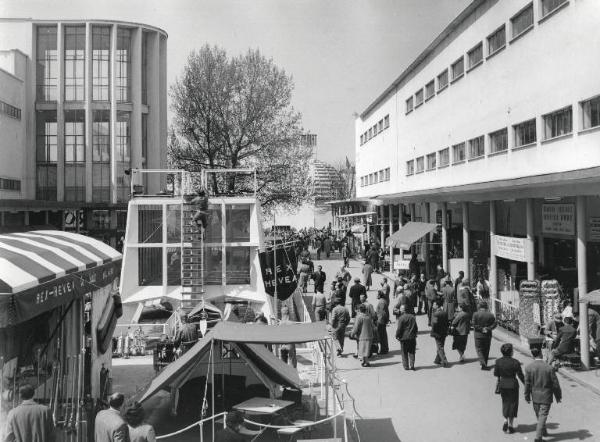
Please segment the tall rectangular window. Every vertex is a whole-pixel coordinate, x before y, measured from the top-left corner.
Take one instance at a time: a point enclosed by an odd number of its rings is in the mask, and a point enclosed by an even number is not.
[[[226,284],[250,284],[250,271],[251,251],[250,247],[236,247],[226,246]]]
[[[389,115],[386,115],[384,118],[384,127],[385,129],[389,128],[390,122]]]
[[[70,101],[83,101],[85,98],[85,26],[66,26],[64,33],[65,40],[64,45],[64,83],[65,100]]]
[[[147,104],[147,80],[148,58],[148,43],[149,33],[143,31],[142,38],[142,50],[141,57],[142,55],[141,78],[141,94],[142,104]]]
[[[439,168],[444,167],[449,165],[450,161],[450,155],[449,148],[444,148],[446,149],[443,149],[438,152],[439,156]]]
[[[435,170],[437,166],[436,158],[437,154],[436,153],[432,153],[427,155],[427,170]]]
[[[519,147],[535,143],[537,141],[536,128],[536,121],[537,120],[533,119],[513,126],[514,132],[514,146]]]
[[[115,69],[116,70],[115,81],[116,81],[115,88],[116,98],[117,102],[127,102],[131,101],[130,96],[131,55],[131,30],[119,27],[117,35],[117,45]]]
[[[57,101],[58,73],[57,33],[57,26],[39,26],[37,29],[36,68],[36,95],[38,101]]]
[[[465,146],[465,142],[454,145],[453,146],[452,148],[453,152],[453,164],[464,162],[466,158]]]
[[[503,25],[497,30],[489,36],[487,37],[488,47],[488,55],[491,55],[505,47],[506,43],[506,37],[505,26]]]
[[[412,111],[413,109],[413,98],[412,96],[406,100],[406,113],[408,113]]]
[[[111,158],[110,141],[110,114],[108,110],[93,110],[92,137],[92,197],[93,201],[106,202],[110,202],[110,162]]]
[[[447,87],[448,85],[448,71],[446,68],[444,71],[437,76],[437,80],[438,84],[437,89],[439,91]]]
[[[464,57],[461,56],[457,61],[453,63],[451,67],[452,71],[452,81],[456,80],[464,75]]]
[[[85,110],[74,110],[65,112],[64,135],[65,159],[65,201],[85,201]]]
[[[474,159],[482,157],[485,155],[484,137],[480,136],[473,139],[469,140],[469,159]]]
[[[563,4],[567,3],[569,1],[567,0],[541,0],[542,12],[542,17],[546,16],[547,15],[555,10]]]
[[[490,153],[495,153],[505,151],[508,149],[508,130],[505,128],[498,131],[489,134],[490,144]]]
[[[386,168],[385,171],[385,179],[386,181],[390,181],[390,168]]]
[[[544,126],[544,139],[548,139],[572,133],[572,109],[570,105],[569,107],[560,110],[543,116]]]
[[[511,18],[511,35],[513,39],[518,36],[533,26],[534,18],[534,14],[533,3],[530,3],[528,6],[521,10],[521,11]]]
[[[97,101],[110,101],[110,54],[111,28],[106,26],[92,26],[92,100]]]
[[[43,200],[51,200],[55,201],[57,198],[57,161],[58,157],[57,142],[57,126],[56,111],[37,111],[36,117],[36,199]]]
[[[423,156],[416,158],[416,173],[420,173],[424,171],[424,158]]]
[[[467,55],[468,59],[468,65],[469,69],[471,69],[478,65],[483,59],[483,48],[482,43],[478,43],[474,48],[469,51]]]
[[[431,80],[425,87],[425,98],[426,100],[434,96],[435,95],[435,91],[434,80]]]
[[[583,118],[582,123],[582,128],[587,129],[600,126],[600,96],[599,96],[581,103],[582,113]]]
[[[145,165],[149,164],[148,163],[148,128],[147,123],[148,119],[148,115],[143,113],[142,116],[142,141],[141,146],[142,160]]]
[[[423,103],[424,99],[423,93],[423,89],[421,87],[415,94],[415,107],[417,107],[421,105]]]
[[[117,202],[128,202],[130,189],[130,176],[125,174],[125,171],[131,167],[130,156],[131,129],[130,122],[130,112],[118,111],[115,129],[115,146],[117,182]]]
[[[406,175],[413,175],[414,173],[414,160],[410,160],[406,162]]]

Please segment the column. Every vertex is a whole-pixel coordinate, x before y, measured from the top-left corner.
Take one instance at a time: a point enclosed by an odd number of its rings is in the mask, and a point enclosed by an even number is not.
[[[442,219],[442,264],[444,271],[448,271],[448,261],[447,238],[447,202],[441,203]]]
[[[526,222],[527,244],[526,252],[527,264],[527,280],[535,280],[535,270],[534,229],[534,206],[532,197],[526,200]]]
[[[578,285],[579,299],[587,293],[587,267],[586,244],[586,225],[587,217],[586,196],[577,196],[576,203],[576,210],[577,260],[577,267]],[[589,333],[587,321],[587,305],[584,303],[580,303],[580,339],[582,364],[585,369],[589,369]]]
[[[495,253],[494,239],[496,230],[496,205],[495,201],[490,201],[489,204],[490,209],[489,213],[490,219],[490,269],[489,273],[490,291],[491,291],[490,296],[494,298],[497,297],[497,259]],[[495,313],[495,302],[492,302],[492,309]]]
[[[416,205],[415,203],[411,203],[409,207],[410,213],[410,218],[411,222],[415,222],[416,214]]]
[[[470,240],[469,227],[469,202],[462,202],[463,232],[463,253],[465,278],[470,279],[470,253],[469,244]]]
[[[399,203],[401,204],[398,204],[398,231],[403,225],[403,204]]]
[[[388,205],[389,227],[389,232],[390,236],[394,233],[393,220],[393,214],[394,204],[390,204]],[[393,270],[393,263],[394,257],[393,248],[390,244],[389,250],[390,264],[390,272],[394,271]]]
[[[384,211],[385,207],[383,205],[378,208],[378,213],[380,213],[380,217],[378,222],[380,230],[380,238],[381,248],[385,247],[385,236]]]
[[[430,277],[428,276],[431,275],[430,256],[429,252],[430,248],[430,245],[432,241],[432,233],[426,235],[425,240],[424,256],[426,268],[425,273],[426,271],[426,277]],[[425,216],[424,217],[425,222],[429,223],[431,222],[430,209],[430,202],[426,202],[424,205]]]

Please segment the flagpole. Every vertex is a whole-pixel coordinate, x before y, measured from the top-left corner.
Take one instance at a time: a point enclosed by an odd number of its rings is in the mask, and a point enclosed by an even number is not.
[[[273,250],[274,256],[274,273],[275,277],[274,292],[275,319],[277,323],[278,317],[278,304],[277,281],[277,260],[276,256],[277,250],[277,245],[276,243],[277,239],[275,235],[274,240],[274,246]],[[276,213],[274,210],[273,215],[273,230],[275,230],[276,222]]]

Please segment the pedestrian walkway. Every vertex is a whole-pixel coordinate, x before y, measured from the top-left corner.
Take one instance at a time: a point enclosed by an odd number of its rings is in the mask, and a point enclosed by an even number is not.
[[[355,341],[346,342],[344,357],[337,359],[338,375],[347,382],[350,394],[354,397],[357,416],[356,424],[361,441],[409,442],[462,441],[512,441],[533,440],[535,435],[535,416],[531,406],[521,399],[516,434],[510,435],[502,433],[501,399],[494,392],[496,380],[492,371],[481,371],[477,361],[472,333],[469,338],[464,364],[458,363],[458,353],[451,350],[451,338],[447,339],[446,348],[450,368],[442,368],[434,364],[435,344],[429,333],[426,316],[418,316],[419,335],[417,343],[416,372],[406,371],[402,368],[399,344],[395,339],[395,324],[387,327],[391,353],[371,360],[371,368],[361,368],[360,362],[348,354],[355,350]],[[552,406],[548,423],[549,434],[548,441],[586,440],[600,440],[600,421],[597,417],[600,406],[600,396],[560,375],[559,379],[563,390],[563,402]],[[340,261],[325,260],[314,263],[322,265],[329,283],[339,268]],[[375,304],[377,291],[382,279],[381,275],[373,274],[373,288],[368,293],[369,302]],[[500,354],[500,340],[492,340],[490,366]],[[352,260],[349,270],[353,276],[361,276],[361,263]],[[514,354],[525,366],[531,359],[519,353]],[[345,394],[346,408],[352,405]]]

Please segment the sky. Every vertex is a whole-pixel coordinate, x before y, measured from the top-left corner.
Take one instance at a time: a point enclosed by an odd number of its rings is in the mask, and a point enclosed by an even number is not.
[[[182,72],[190,52],[206,44],[221,46],[232,56],[257,48],[294,78],[293,106],[303,115],[302,124],[305,130],[318,135],[317,158],[335,165],[347,156],[353,163],[355,150],[354,129],[355,115],[360,113],[387,88],[427,45],[469,4],[470,0],[0,0],[0,17],[44,19],[107,19],[139,22],[159,27],[168,32],[167,57],[167,81],[170,86]]]

